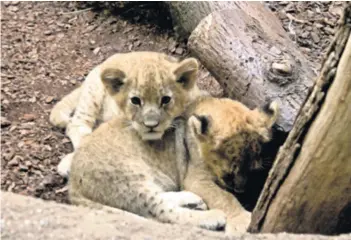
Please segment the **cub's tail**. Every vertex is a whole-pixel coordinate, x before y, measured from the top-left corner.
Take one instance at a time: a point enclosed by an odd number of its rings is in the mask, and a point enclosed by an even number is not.
[[[54,106],[50,114],[50,123],[57,127],[64,128],[66,127],[70,119],[72,114],[76,107],[81,93],[81,87],[79,87],[67,95],[60,101]]]

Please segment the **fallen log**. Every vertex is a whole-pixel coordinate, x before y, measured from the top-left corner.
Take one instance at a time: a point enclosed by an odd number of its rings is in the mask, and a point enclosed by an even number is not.
[[[189,37],[188,44],[190,50],[203,64],[219,82],[227,96],[240,101],[252,108],[262,105],[265,101],[274,99],[280,101],[281,107],[281,113],[277,123],[278,127],[284,132],[289,132],[300,108],[304,101],[309,89],[313,84],[315,75],[309,63],[293,42],[289,38],[274,15],[257,2],[242,8],[221,10],[212,13],[203,19]]]
[[[285,143],[279,152],[254,211],[250,228],[250,232],[284,232],[305,233],[336,234],[351,232],[351,106],[351,5],[349,2],[339,28],[329,50],[321,72],[312,91],[302,109]]]
[[[181,39],[182,38],[187,39],[191,34],[193,30],[197,27],[201,20],[208,16],[210,14],[214,12],[226,9],[241,9],[248,14],[254,14],[258,11],[261,12],[270,13],[269,10],[264,9],[263,5],[259,3],[252,2],[234,1],[200,1],[202,2],[194,1],[168,1],[164,3],[168,6],[172,19],[173,26],[175,31]],[[275,21],[275,24],[280,23],[277,21]]]

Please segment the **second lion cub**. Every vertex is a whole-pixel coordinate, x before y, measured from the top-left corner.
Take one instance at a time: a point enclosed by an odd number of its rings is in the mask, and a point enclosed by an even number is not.
[[[240,193],[244,191],[248,173],[261,165],[259,156],[261,143],[268,142],[271,138],[271,128],[278,116],[278,106],[276,102],[272,102],[263,109],[259,109],[251,110],[239,102],[229,99],[220,99],[208,97],[204,97],[193,104],[186,115],[188,119],[186,129],[184,133],[177,133],[177,138],[185,137],[188,151],[180,151],[186,147],[178,146],[178,165],[182,167],[187,161],[188,167],[183,186],[185,190],[195,193],[202,198],[210,209],[217,209],[221,210],[226,214],[227,218],[226,232],[230,234],[237,232],[245,232],[251,220],[251,213],[245,210],[234,196],[224,189],[230,189],[236,192]],[[181,143],[178,138],[176,143]],[[190,156],[187,159],[187,152]],[[182,131],[180,127],[177,131]]]

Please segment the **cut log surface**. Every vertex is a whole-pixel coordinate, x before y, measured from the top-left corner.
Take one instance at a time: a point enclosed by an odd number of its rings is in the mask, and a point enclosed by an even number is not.
[[[250,228],[251,232],[283,232],[333,234],[351,232],[351,106],[351,6],[349,2],[344,17],[329,50],[320,75],[312,91],[303,107],[287,140],[279,152],[254,212]]]
[[[289,38],[276,17],[260,3],[246,4],[241,8],[216,11],[204,18],[195,29],[189,38],[188,45],[192,52],[214,76],[220,84],[228,97],[238,100],[251,107],[262,106],[267,100],[278,100],[281,105],[281,113],[277,123],[284,132],[290,131],[298,112],[306,97],[315,77],[315,73],[307,60],[297,47]],[[197,8],[191,11],[197,12]]]

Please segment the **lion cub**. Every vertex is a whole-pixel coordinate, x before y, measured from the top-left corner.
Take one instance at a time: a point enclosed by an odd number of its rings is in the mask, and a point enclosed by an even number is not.
[[[271,128],[278,116],[278,106],[276,102],[273,102],[263,109],[259,109],[251,110],[242,104],[234,100],[206,97],[199,100],[191,106],[186,115],[189,117],[186,128],[185,133],[178,133],[177,137],[185,136],[187,151],[181,151],[178,145],[178,155],[184,159],[178,159],[179,162],[187,162],[185,159],[187,153],[189,154],[188,161],[188,167],[183,184],[183,188],[188,191],[195,193],[202,198],[210,209],[220,209],[226,214],[227,218],[226,232],[230,234],[234,232],[245,232],[251,220],[251,213],[247,212],[233,195],[222,189],[231,189],[239,193],[244,192],[248,173],[261,165],[259,156],[261,144],[270,140],[271,136]],[[182,141],[177,140],[179,144]]]
[[[134,57],[129,63],[117,61],[105,63],[100,67],[102,82],[105,86],[109,95],[123,113],[102,124],[90,134],[83,138],[73,157],[69,181],[69,192],[71,203],[100,208],[119,208],[149,218],[154,218],[162,222],[190,224],[208,229],[216,229],[225,227],[226,218],[221,210],[198,211],[190,208],[205,210],[207,207],[200,197],[190,192],[180,191],[180,179],[184,174],[179,172],[175,152],[176,146],[174,130],[174,120],[184,112],[188,105],[196,95],[196,73],[198,68],[197,61],[191,58],[180,62],[169,61],[164,55],[147,55],[139,58]]]
[[[179,172],[177,168],[175,149],[176,151],[174,129],[166,132],[161,140],[144,141],[137,132],[126,124],[127,118],[123,117],[116,117],[108,122],[101,124],[94,132],[83,139],[81,144],[74,155],[71,167],[69,182],[69,194],[71,203],[96,208],[108,209],[114,211],[117,208],[166,223],[178,223],[192,225],[212,230],[224,228],[226,221],[224,213],[218,209],[206,210],[207,206],[199,196],[187,191],[180,191]]]
[[[190,58],[180,61],[163,53],[151,52],[130,52],[132,53],[115,54],[93,69],[88,75],[82,86],[63,98],[53,109],[50,116],[50,121],[53,125],[66,128],[66,133],[72,142],[74,149],[78,148],[83,137],[91,133],[96,122],[104,122],[118,115],[126,115],[125,124],[136,130],[143,140],[156,140],[161,139],[165,131],[170,127],[173,120],[183,111],[188,103],[205,93],[198,89],[195,83],[195,77],[198,70],[198,64],[195,58]],[[73,152],[61,160],[58,169],[60,175],[67,176],[69,171]]]

